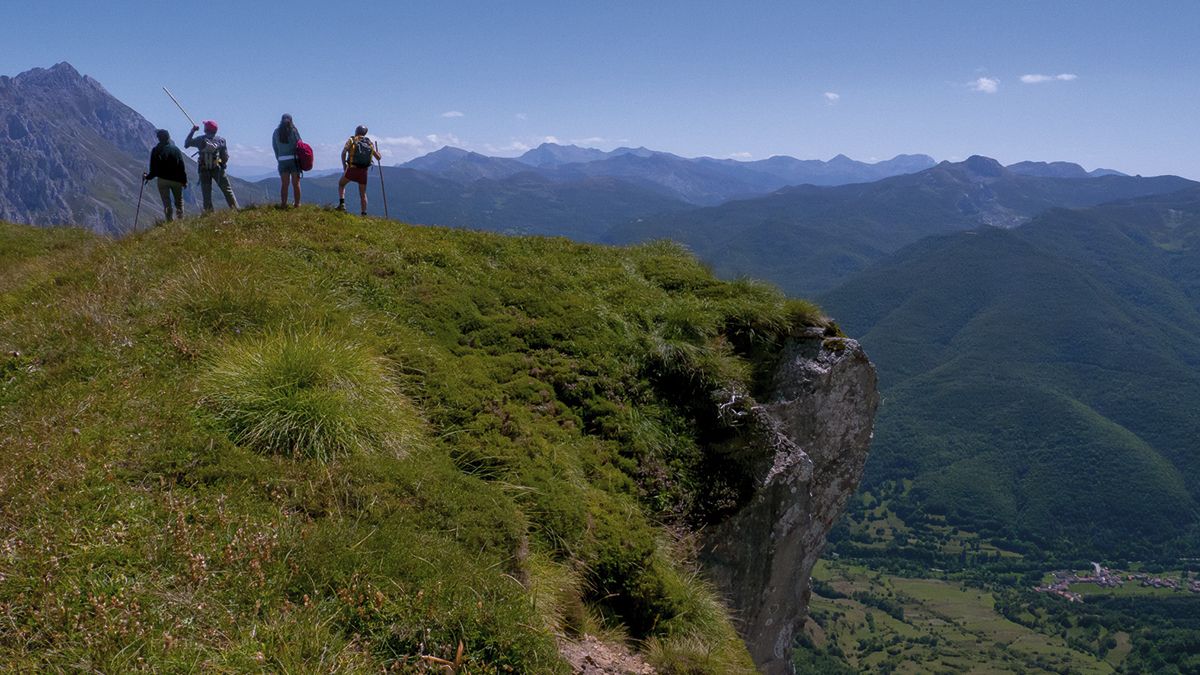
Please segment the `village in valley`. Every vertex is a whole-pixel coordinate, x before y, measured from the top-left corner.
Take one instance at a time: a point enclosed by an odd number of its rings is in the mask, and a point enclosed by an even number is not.
[[[1183,576],[1159,576],[1138,572],[1124,572],[1105,567],[1099,563],[1092,562],[1093,569],[1091,573],[1060,570],[1052,572],[1053,580],[1048,584],[1035,587],[1035,591],[1059,596],[1071,602],[1083,602],[1084,598],[1082,593],[1070,589],[1073,585],[1092,584],[1099,588],[1112,589],[1121,588],[1133,583],[1142,588],[1164,589],[1176,591],[1184,590],[1200,595],[1200,580],[1190,580]]]

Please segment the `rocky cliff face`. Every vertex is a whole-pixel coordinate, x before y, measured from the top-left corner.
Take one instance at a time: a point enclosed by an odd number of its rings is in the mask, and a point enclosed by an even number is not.
[[[743,436],[754,461],[750,469],[757,487],[751,499],[733,516],[709,532],[702,558],[709,574],[728,599],[739,620],[739,628],[758,667],[768,674],[790,672],[791,644],[805,617],[810,594],[809,573],[824,548],[826,535],[859,483],[868,453],[878,400],[875,369],[856,341],[824,336],[819,328],[792,340],[785,349],[766,402],[750,407],[752,432]]]
[[[79,224],[104,233],[120,230],[124,204],[135,205],[142,161],[153,144],[154,127],[103,89],[96,81],[81,75],[69,64],[61,63],[49,69],[33,69],[12,78],[0,76],[0,109],[5,110],[0,125],[0,219],[33,224]]]
[[[127,231],[133,224],[141,175],[148,167],[148,153],[156,142],[154,125],[115,98],[93,78],[82,75],[65,61],[47,69],[37,68],[13,77],[0,77],[0,220],[37,225],[79,225],[101,233],[115,234]],[[161,215],[157,193],[149,185],[143,196],[141,223],[146,226]],[[257,191],[242,183],[234,186],[240,197],[261,197]],[[194,207],[199,198],[199,190],[189,190],[186,199]],[[172,134],[178,145],[186,135],[186,124]],[[195,177],[194,162],[189,161],[189,173]]]

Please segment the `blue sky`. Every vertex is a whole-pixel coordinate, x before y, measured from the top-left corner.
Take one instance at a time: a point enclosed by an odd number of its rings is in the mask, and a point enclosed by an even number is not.
[[[1174,173],[1200,179],[1200,145],[1197,141],[1200,3],[1188,2],[587,2],[362,2],[355,5],[301,0],[275,4],[252,2],[11,2],[0,30],[0,75],[68,61],[153,122],[182,135],[188,124],[160,90],[169,86],[196,119],[216,118],[241,167],[270,166],[269,137],[282,112],[290,112],[317,153],[318,166],[334,166],[340,145],[358,123],[367,123],[392,162],[402,161],[449,143],[490,154],[514,155],[547,139],[605,148],[637,144],[683,154],[757,159],[777,154],[826,159],[840,152],[868,162],[908,151],[951,160],[982,153],[1008,163],[1023,160],[1067,160],[1142,174]],[[1025,83],[1023,75],[1049,78]]]

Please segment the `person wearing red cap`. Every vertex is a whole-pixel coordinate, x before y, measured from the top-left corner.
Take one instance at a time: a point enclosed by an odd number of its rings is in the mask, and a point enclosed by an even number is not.
[[[200,126],[193,126],[185,141],[185,148],[194,147],[199,149],[198,160],[204,212],[213,212],[212,197],[212,184],[214,179],[223,194],[230,209],[237,209],[238,205],[226,174],[226,167],[228,163],[228,153],[225,139],[215,134],[219,125],[214,121],[207,120],[203,122],[205,134],[199,138],[194,138],[195,133],[199,130]]]

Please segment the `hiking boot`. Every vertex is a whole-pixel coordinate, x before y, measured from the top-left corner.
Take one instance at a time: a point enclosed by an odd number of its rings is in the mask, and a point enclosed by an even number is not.
[[[343,204],[339,204],[336,208],[335,210],[341,212],[345,212],[346,210],[345,205]]]

